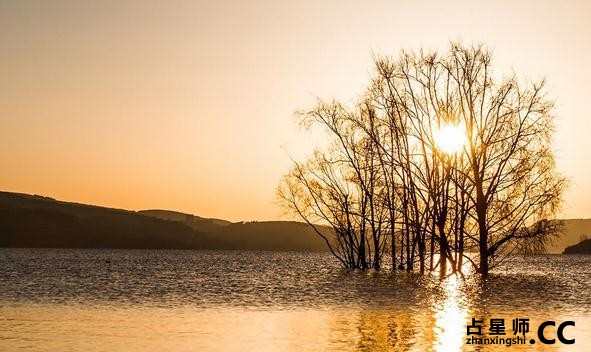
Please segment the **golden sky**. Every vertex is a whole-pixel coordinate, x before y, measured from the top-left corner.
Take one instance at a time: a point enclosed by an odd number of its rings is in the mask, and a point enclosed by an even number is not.
[[[0,190],[48,195],[60,199],[131,209],[164,208],[231,220],[278,219],[282,212],[275,203],[275,186],[291,164],[286,152],[301,158],[312,149],[318,139],[298,129],[293,120],[293,111],[312,106],[316,97],[342,99],[349,103],[361,94],[371,75],[373,54],[398,55],[401,49],[445,49],[450,40],[462,39],[465,43],[484,42],[495,51],[495,67],[537,79],[547,77],[550,95],[557,100],[557,121],[556,148],[559,168],[571,181],[563,212],[564,217],[591,217],[591,118],[588,107],[591,102],[591,21],[591,1],[266,1],[0,1]]]

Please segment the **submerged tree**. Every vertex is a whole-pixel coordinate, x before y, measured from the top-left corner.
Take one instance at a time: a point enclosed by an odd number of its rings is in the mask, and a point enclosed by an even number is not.
[[[393,269],[420,270],[460,271],[466,261],[485,276],[490,268],[514,251],[538,251],[558,230],[558,221],[548,221],[558,209],[566,181],[555,170],[553,155],[550,148],[553,129],[552,101],[544,96],[544,82],[533,84],[522,83],[515,77],[498,77],[492,72],[490,52],[482,46],[468,47],[453,43],[447,54],[423,53],[403,53],[399,59],[381,58],[376,59],[376,73],[366,93],[356,106],[348,108],[337,102],[320,102],[314,109],[297,114],[303,126],[323,126],[331,141],[330,147],[316,152],[309,161],[295,164],[292,170],[281,182],[278,193],[286,207],[314,227],[345,267],[381,268],[384,252],[389,249]]]

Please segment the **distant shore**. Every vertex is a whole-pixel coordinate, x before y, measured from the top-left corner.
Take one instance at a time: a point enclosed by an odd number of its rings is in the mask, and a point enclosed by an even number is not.
[[[174,249],[296,251],[327,251],[326,243],[304,223],[289,221],[232,222],[220,219],[200,217],[190,214],[167,210],[150,210],[132,211],[56,200],[45,196],[0,191],[0,247],[67,248]],[[591,219],[565,219],[565,234],[546,249],[548,253],[559,254],[565,252],[565,249],[578,243],[582,234],[591,233]]]
[[[585,238],[580,242],[574,245],[570,246],[569,246],[564,250],[563,254],[591,254],[591,239],[587,238]]]

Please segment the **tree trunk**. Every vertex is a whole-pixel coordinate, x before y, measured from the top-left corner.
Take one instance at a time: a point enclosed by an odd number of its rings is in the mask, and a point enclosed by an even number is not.
[[[476,207],[478,224],[479,228],[479,272],[483,277],[487,277],[489,272],[488,253],[488,229],[486,223],[486,206],[483,193],[480,187],[477,191],[477,205]]]

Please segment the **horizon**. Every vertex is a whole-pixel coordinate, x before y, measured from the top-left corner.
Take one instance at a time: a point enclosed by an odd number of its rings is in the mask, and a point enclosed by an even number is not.
[[[5,25],[0,37],[6,54],[0,58],[2,81],[0,145],[0,190],[42,195],[61,200],[132,210],[164,209],[233,221],[289,220],[274,200],[276,187],[291,165],[288,153],[297,158],[308,155],[323,137],[300,130],[292,117],[295,110],[311,108],[317,98],[352,101],[362,93],[373,72],[373,55],[398,56],[401,50],[440,50],[459,37],[466,43],[482,42],[494,50],[493,66],[499,73],[514,70],[520,78],[548,79],[548,93],[557,101],[555,144],[557,169],[571,180],[560,218],[591,218],[591,160],[587,156],[591,123],[586,117],[591,73],[585,66],[591,59],[591,45],[578,39],[591,28],[586,16],[591,4],[579,0],[567,6],[553,2],[526,1],[513,5],[511,14],[506,12],[507,2],[479,4],[464,0],[448,4],[373,2],[371,6],[359,3],[304,3],[276,4],[267,1],[236,4],[199,2],[192,4],[180,2],[161,4],[130,1],[83,5],[70,2],[38,3],[24,2],[0,2],[0,21]],[[477,15],[486,12],[487,19]]]
[[[177,209],[161,208],[141,208],[135,209],[115,207],[101,204],[87,203],[74,200],[56,198],[48,195],[22,192],[15,192],[3,190],[0,190],[0,193],[9,193],[20,194],[28,196],[33,196],[48,197],[58,202],[68,203],[92,206],[103,208],[134,212],[151,211],[164,211],[175,212],[181,214],[190,215],[205,219],[211,219],[227,221],[233,223],[237,223],[244,222],[242,223],[255,222],[296,222],[304,224],[306,223],[300,219],[247,219],[231,220],[218,216],[204,216],[200,214],[181,211]],[[572,218],[558,217],[553,220],[591,220],[591,217],[578,217]]]

